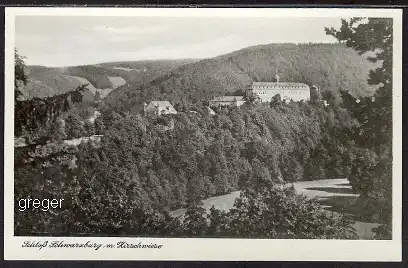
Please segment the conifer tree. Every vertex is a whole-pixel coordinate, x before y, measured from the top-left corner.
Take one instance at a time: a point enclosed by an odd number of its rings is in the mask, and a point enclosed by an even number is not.
[[[85,135],[85,130],[83,124],[80,119],[78,115],[74,114],[70,114],[66,119],[66,131],[68,138],[68,139],[79,138]]]
[[[343,19],[341,28],[337,30],[333,28],[326,28],[326,33],[335,37],[335,38],[358,51],[359,55],[369,54],[367,58],[373,62],[381,62],[380,66],[370,71],[368,79],[369,84],[379,86],[373,98],[369,97],[363,98],[355,105],[356,99],[351,97],[347,98],[353,103],[348,105],[354,107],[354,114],[361,124],[361,126],[355,133],[355,139],[363,148],[370,149],[377,153],[380,157],[378,161],[369,169],[355,165],[352,169],[350,179],[354,187],[358,189],[361,194],[377,206],[374,211],[378,212],[385,222],[384,226],[379,229],[378,237],[389,239],[391,238],[391,223],[392,217],[391,213],[392,193],[392,91],[393,87],[392,83],[393,51],[393,20],[390,18],[366,18],[352,18],[348,21]],[[365,160],[370,162],[375,155]],[[364,173],[360,170],[364,168]]]

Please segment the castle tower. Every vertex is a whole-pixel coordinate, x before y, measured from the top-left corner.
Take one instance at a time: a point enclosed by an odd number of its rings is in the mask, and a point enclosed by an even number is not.
[[[279,83],[279,78],[278,71],[276,68],[276,75],[275,73],[276,83]]]

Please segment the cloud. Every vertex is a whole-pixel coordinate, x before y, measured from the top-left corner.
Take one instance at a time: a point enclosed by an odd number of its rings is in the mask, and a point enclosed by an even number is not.
[[[52,65],[65,65],[88,64],[120,60],[135,60],[173,58],[200,58],[211,57],[223,54],[249,46],[277,42],[328,42],[334,38],[325,35],[324,26],[331,26],[338,27],[340,23],[340,18],[244,18],[140,17],[71,17],[21,16],[16,18],[16,45],[22,55],[27,56],[27,64]]]
[[[128,35],[130,34],[134,35],[135,34],[139,35],[142,34],[151,34],[151,33],[160,31],[160,27],[150,27],[142,28],[138,26],[125,27],[121,28],[114,27],[108,26],[98,26],[94,29],[98,32],[105,34]]]

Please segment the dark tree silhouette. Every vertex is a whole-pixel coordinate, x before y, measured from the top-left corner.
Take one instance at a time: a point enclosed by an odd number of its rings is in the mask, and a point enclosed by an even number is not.
[[[26,65],[25,67],[24,58],[18,54],[18,52],[16,48],[14,52],[15,58],[15,75],[14,79],[15,83],[14,87],[15,89],[15,100],[18,100],[22,95],[22,93],[19,88],[23,85],[26,85],[28,81],[28,77],[25,71]]]
[[[349,100],[348,107],[355,107],[352,111],[361,124],[355,133],[355,139],[361,147],[371,149],[380,156],[378,161],[372,160],[377,156],[361,157],[363,163],[355,163],[350,178],[353,185],[362,195],[377,205],[368,209],[376,211],[381,211],[380,216],[385,222],[385,227],[380,227],[378,237],[391,239],[392,223],[391,207],[392,199],[392,88],[393,38],[393,20],[389,18],[352,18],[348,21],[343,19],[341,29],[326,28],[326,33],[335,37],[342,42],[358,51],[360,55],[367,54],[369,60],[373,62],[380,61],[380,66],[369,72],[368,84],[379,85],[379,89],[375,92],[374,96],[356,99],[349,96],[345,98]],[[357,166],[367,164],[366,162],[372,163],[369,167]]]

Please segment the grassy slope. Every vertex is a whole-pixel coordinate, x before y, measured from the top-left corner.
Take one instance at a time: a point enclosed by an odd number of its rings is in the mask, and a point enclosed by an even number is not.
[[[41,98],[67,92],[72,90],[85,82],[90,83],[91,91],[94,92],[93,88],[104,89],[108,92],[117,86],[112,84],[112,79],[123,78],[127,82],[137,83],[142,84],[168,72],[172,69],[178,67],[183,64],[193,62],[194,60],[174,60],[142,61],[120,62],[105,63],[94,65],[76,66],[60,68],[51,68],[43,66],[29,66],[27,69],[30,79],[28,84],[23,90],[24,94],[26,98],[40,97]],[[113,68],[115,67],[124,67],[134,69],[130,71]],[[76,76],[80,79],[75,79]]]
[[[55,68],[49,68],[41,66],[31,66],[27,68],[29,80],[28,83],[22,90],[23,93],[26,98],[31,98],[38,97],[42,98],[55,95],[64,93],[73,90],[81,84],[79,81],[70,79],[66,77],[61,73],[59,69]]]

